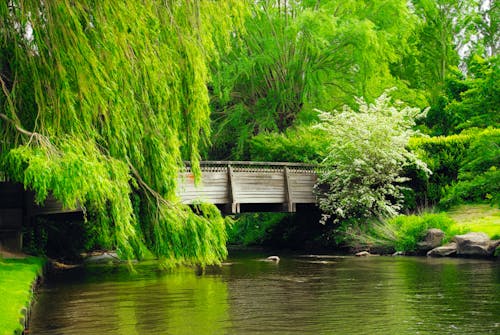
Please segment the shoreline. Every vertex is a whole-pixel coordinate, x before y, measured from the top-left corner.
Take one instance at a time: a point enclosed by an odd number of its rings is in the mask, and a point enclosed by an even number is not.
[[[31,309],[35,296],[36,288],[43,278],[44,269],[46,262],[43,258],[25,256],[24,258],[19,257],[13,258],[0,258],[0,293],[2,297],[2,303],[0,307],[0,335],[23,334],[28,330]]]

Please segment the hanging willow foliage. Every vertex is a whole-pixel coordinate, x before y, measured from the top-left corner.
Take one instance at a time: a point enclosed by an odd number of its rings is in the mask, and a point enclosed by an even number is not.
[[[207,63],[217,61],[218,51],[228,46],[229,33],[241,27],[248,3],[238,0],[210,1],[196,0],[184,1],[166,0],[117,1],[75,0],[50,1],[32,0],[13,0],[0,2],[0,70],[1,80],[0,109],[1,167],[10,177],[36,192],[38,201],[42,203],[50,192],[68,208],[83,204],[87,210],[91,229],[102,245],[117,248],[123,257],[140,257],[144,246],[171,264],[184,263],[210,264],[219,262],[225,255],[225,221],[213,206],[203,205],[195,213],[178,202],[175,193],[177,174],[184,158],[190,160],[195,168],[199,164],[199,146],[206,143],[210,131],[207,87],[208,75]]]

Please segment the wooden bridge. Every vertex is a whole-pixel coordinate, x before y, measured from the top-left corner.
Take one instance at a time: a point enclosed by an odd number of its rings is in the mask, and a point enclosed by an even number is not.
[[[294,212],[298,209],[316,204],[316,199],[313,193],[313,187],[317,179],[314,166],[300,163],[239,162],[229,161],[204,161],[200,163],[202,173],[200,183],[196,185],[194,176],[188,163],[183,168],[179,176],[177,193],[184,204],[193,205],[202,202],[212,203],[218,206],[224,213],[233,214],[244,212]],[[34,192],[26,191],[22,185],[6,181],[4,177],[0,174],[0,244],[9,249],[21,249],[21,227],[38,215],[81,215],[83,209],[67,210],[50,195],[43,206],[37,206],[34,202]]]
[[[298,204],[316,204],[316,199],[313,193],[313,187],[317,179],[314,166],[306,164],[294,163],[278,163],[264,162],[206,161],[200,163],[202,174],[200,185],[195,185],[192,171],[188,163],[179,176],[178,187],[178,194],[184,204],[194,204],[198,202],[206,202],[218,205],[225,213],[239,213],[243,211],[276,211],[295,212]]]

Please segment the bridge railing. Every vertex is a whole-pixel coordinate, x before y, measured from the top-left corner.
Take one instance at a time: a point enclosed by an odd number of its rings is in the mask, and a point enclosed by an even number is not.
[[[245,161],[201,161],[200,166],[201,170],[207,172],[225,172],[229,166],[236,172],[242,170],[246,172],[260,172],[282,170],[286,168],[290,171],[305,173],[309,172],[314,174],[318,167],[315,165],[304,163],[276,162],[267,162]],[[190,162],[184,162],[184,166],[181,172],[192,172]]]

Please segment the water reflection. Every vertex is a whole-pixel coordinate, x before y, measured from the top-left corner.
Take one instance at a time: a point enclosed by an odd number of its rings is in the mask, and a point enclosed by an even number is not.
[[[42,290],[34,311],[31,332],[35,334],[290,334],[500,334],[500,262],[444,259],[372,257],[363,259],[348,257],[283,257],[279,264],[259,261],[262,255],[237,255],[230,260],[231,264],[201,277],[191,271],[172,274],[158,273],[153,266],[140,266],[138,275],[119,268],[98,268],[82,270],[54,278]]]
[[[192,271],[173,274],[155,273],[155,266],[139,267],[138,274],[131,274],[124,268],[110,270],[100,267],[78,271],[63,277],[52,278],[52,282],[41,290],[38,301],[34,309],[31,330],[33,334],[190,334],[226,334],[225,330],[228,326],[227,285],[217,276],[196,276]]]

